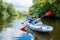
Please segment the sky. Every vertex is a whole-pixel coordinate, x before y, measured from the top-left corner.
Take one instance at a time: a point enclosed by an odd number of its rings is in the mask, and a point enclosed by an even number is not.
[[[28,11],[30,6],[34,5],[33,4],[32,1],[34,0],[3,0],[3,1],[8,3],[12,3],[15,8],[20,11]]]

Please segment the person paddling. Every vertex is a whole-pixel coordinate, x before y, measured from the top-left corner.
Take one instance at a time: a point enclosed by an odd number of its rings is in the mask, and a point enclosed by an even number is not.
[[[29,23],[34,24],[42,24],[41,17],[40,19],[38,15],[33,15],[31,16],[29,15],[26,17]]]
[[[38,15],[36,15],[36,21],[35,19],[37,25],[38,24],[42,24],[41,17],[40,19]]]

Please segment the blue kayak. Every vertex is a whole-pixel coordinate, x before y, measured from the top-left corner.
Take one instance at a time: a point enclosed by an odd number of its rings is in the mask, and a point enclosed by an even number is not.
[[[41,24],[37,25],[37,24],[26,23],[27,27],[31,29],[31,30],[43,32],[49,32],[53,31],[53,27],[46,24]]]

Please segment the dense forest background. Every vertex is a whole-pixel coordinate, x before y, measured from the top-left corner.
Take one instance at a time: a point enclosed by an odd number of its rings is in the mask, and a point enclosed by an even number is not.
[[[17,17],[18,12],[13,6],[11,3],[7,3],[2,1],[3,0],[0,0],[0,16],[6,16],[4,17],[9,16],[16,15]]]
[[[3,0],[0,0],[0,17],[4,16],[3,17],[5,18],[13,16],[17,16],[22,17],[22,14],[24,16],[26,14],[28,13],[24,11],[23,12],[19,12],[21,11],[15,9],[13,5],[10,3],[3,2]]]
[[[33,0],[33,6],[31,6],[29,12],[32,14],[36,15],[37,14],[41,16],[45,14],[47,11],[51,11],[52,12],[52,16],[56,17],[60,17],[60,0]]]
[[[47,11],[51,11],[52,12],[52,16],[56,17],[60,17],[60,0],[33,0],[33,5],[29,8],[29,12],[24,11],[22,12],[19,11],[15,9],[11,3],[7,3],[2,1],[4,0],[0,0],[0,18],[2,16],[6,17],[13,16],[20,16],[20,17],[25,15],[29,13],[30,14],[36,15],[37,14],[41,16],[45,14]]]

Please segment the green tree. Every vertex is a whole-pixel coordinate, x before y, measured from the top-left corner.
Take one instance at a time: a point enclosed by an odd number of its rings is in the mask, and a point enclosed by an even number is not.
[[[2,2],[2,0],[0,0],[0,16],[15,16],[19,15],[18,10],[15,9],[11,3]]]
[[[2,2],[2,0],[0,0],[0,5]]]
[[[28,11],[32,14],[36,14],[35,15],[37,14],[41,16],[45,14],[47,11],[51,11],[52,12],[52,16],[53,15],[60,17],[60,12],[59,14],[60,10],[60,1],[58,0],[33,0],[33,6],[29,8],[31,9]]]

